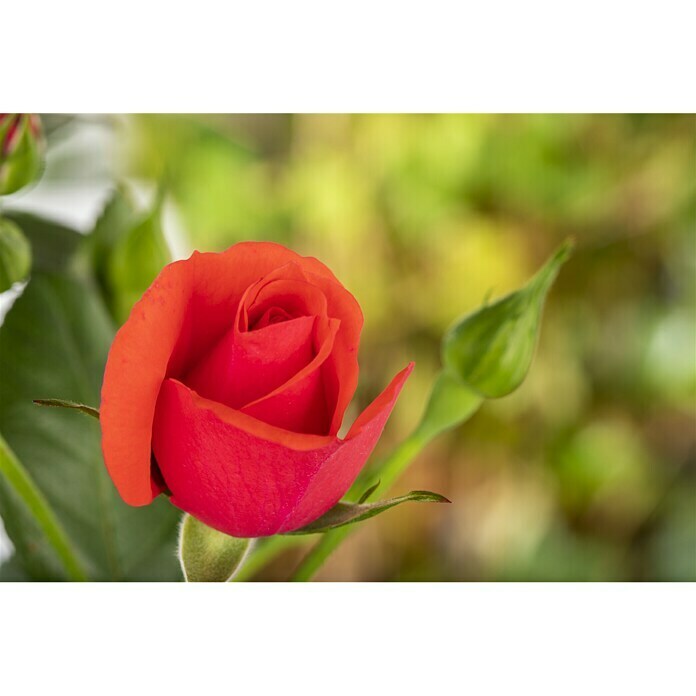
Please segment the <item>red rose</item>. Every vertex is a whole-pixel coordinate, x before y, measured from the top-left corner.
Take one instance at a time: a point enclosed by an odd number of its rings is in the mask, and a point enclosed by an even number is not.
[[[108,470],[122,498],[131,505],[147,505],[161,492],[170,491],[172,503],[210,526],[236,537],[257,537],[296,530],[328,511],[348,490],[376,444],[412,365],[403,370],[355,422],[344,440],[337,437],[345,411],[356,389],[358,374],[357,354],[363,318],[357,302],[324,264],[272,243],[239,243],[221,254],[195,252],[189,259],[167,265],[135,307],[113,342],[106,365],[101,402],[102,449]]]

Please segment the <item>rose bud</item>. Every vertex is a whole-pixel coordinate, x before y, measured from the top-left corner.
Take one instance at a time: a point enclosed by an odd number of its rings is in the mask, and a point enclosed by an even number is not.
[[[170,494],[172,503],[211,527],[236,537],[259,537],[296,530],[326,513],[348,490],[374,448],[401,389],[413,366],[406,367],[356,420],[344,439],[337,435],[358,380],[357,354],[363,319],[358,303],[326,266],[312,257],[303,257],[275,243],[239,243],[222,253],[198,253],[165,267],[133,309],[112,344],[106,365],[101,402],[102,447],[107,468],[123,500],[132,505],[147,505],[161,492]]]
[[[488,304],[459,320],[444,336],[442,348],[443,361],[449,378],[459,381],[481,396],[488,398],[498,398],[508,395],[519,387],[524,380],[532,362],[541,323],[541,317],[546,297],[561,267],[572,253],[573,242],[567,239],[528,283],[519,290],[508,295],[492,304]],[[469,398],[463,393],[460,397],[465,408]]]
[[[35,180],[40,173],[44,149],[44,144],[39,117],[34,114],[0,114],[0,195],[11,194]]]

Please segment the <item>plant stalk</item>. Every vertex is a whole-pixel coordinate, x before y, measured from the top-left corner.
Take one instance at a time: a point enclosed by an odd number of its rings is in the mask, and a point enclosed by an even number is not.
[[[4,476],[11,487],[29,509],[62,563],[69,579],[73,581],[87,581],[87,575],[71,545],[66,533],[47,501],[29,474],[11,450],[5,440],[0,435],[0,474]]]

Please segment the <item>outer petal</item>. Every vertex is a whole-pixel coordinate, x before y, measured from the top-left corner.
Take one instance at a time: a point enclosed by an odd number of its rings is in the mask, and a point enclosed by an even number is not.
[[[323,514],[346,492],[365,463],[379,438],[400,390],[413,366],[409,364],[360,417],[344,442],[332,436],[299,435],[269,425],[238,411],[204,399],[176,380],[168,380],[163,384],[158,403],[153,435],[154,451],[165,479],[172,493],[172,502],[210,526],[234,536],[257,537],[295,529]]]
[[[151,476],[151,437],[155,406],[162,381],[167,373],[170,360],[185,320],[187,307],[190,300],[194,260],[168,265],[133,309],[129,318],[116,335],[108,356],[101,394],[100,422],[102,433],[102,451],[109,474],[124,501],[132,505],[146,505],[161,491]]]
[[[301,500],[291,514],[284,522],[279,531],[284,532],[293,531],[316,519],[335,505],[351,486],[372,452],[380,437],[389,416],[404,384],[415,364],[411,363],[395,376],[387,387],[362,413],[355,422],[348,433],[342,447],[324,461],[317,471]]]
[[[130,317],[118,332],[110,350],[102,388],[101,411],[102,445],[106,466],[122,498],[131,505],[147,505],[161,489],[151,477],[151,451],[152,425],[159,391],[165,377],[179,377],[207,351],[226,332],[235,316],[239,301],[246,288],[273,270],[290,262],[304,264],[320,277],[323,284],[337,284],[333,274],[316,259],[306,259],[280,245],[271,243],[240,243],[221,254],[195,252],[188,260],[173,263],[165,267],[132,311]]]

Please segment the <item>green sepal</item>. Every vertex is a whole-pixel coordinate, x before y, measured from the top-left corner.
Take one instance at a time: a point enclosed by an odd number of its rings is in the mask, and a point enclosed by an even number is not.
[[[313,522],[297,530],[287,533],[292,535],[322,533],[328,532],[334,529],[366,520],[402,503],[409,502],[420,502],[451,503],[448,499],[441,495],[426,491],[412,491],[405,495],[373,503],[363,503],[339,502],[326,513]],[[368,495],[373,491],[368,489]]]
[[[67,400],[59,399],[34,399],[33,403],[40,406],[59,407],[77,410],[87,415],[99,420],[100,416],[99,410],[93,407],[83,404]]]
[[[377,480],[377,481],[366,489],[361,496],[358,501],[359,504],[365,503],[376,490],[380,486],[381,480]]]
[[[242,564],[251,545],[252,539],[231,537],[204,524],[189,514],[185,514],[182,520],[179,541],[179,557],[185,580],[189,582],[226,582],[230,580]]]
[[[464,317],[443,338],[443,363],[450,374],[481,395],[488,398],[497,398],[505,396],[515,390],[523,381],[530,367],[536,345],[545,298],[562,265],[570,256],[574,244],[567,239],[533,278],[521,289]]]
[[[7,219],[0,219],[0,292],[5,292],[15,283],[25,280],[30,271],[32,257],[30,244],[17,224]]]

